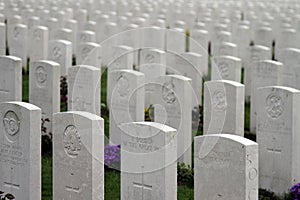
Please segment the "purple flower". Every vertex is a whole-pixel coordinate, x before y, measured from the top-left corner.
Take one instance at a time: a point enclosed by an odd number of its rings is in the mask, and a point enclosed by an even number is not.
[[[291,193],[294,194],[295,198],[295,200],[300,200],[300,183],[298,183],[294,185],[290,190]]]
[[[120,161],[120,145],[106,145],[104,149],[104,157],[105,165],[106,165],[113,168],[117,168],[118,165],[119,167]]]

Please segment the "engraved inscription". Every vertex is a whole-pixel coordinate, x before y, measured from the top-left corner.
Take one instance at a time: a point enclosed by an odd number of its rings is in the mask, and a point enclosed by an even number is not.
[[[81,111],[85,111],[87,110],[86,106],[85,99],[80,97],[77,97],[74,101],[74,106],[75,110]]]
[[[174,91],[174,87],[175,87],[173,83],[171,81],[169,82],[164,83],[163,87],[162,88],[162,98],[167,104],[171,104],[175,102],[176,100],[176,96]]]
[[[82,54],[82,56],[84,59],[87,58],[90,52],[90,49],[88,47],[84,47],[81,52]]]
[[[26,157],[25,159],[24,157],[24,153],[22,149],[22,147],[17,144],[13,143],[8,143],[0,145],[0,163],[5,163],[16,166],[24,166],[24,165],[27,161]]]
[[[54,47],[53,52],[53,56],[58,59],[60,59],[62,56],[62,52],[60,48],[58,47]]]
[[[18,27],[15,27],[13,31],[14,38],[17,39],[18,39],[18,38],[20,34]]]
[[[150,54],[147,54],[145,58],[148,63],[153,63],[154,61],[154,55]]]
[[[34,32],[34,36],[35,40],[40,41],[41,39],[41,34],[39,30],[35,30]]]
[[[151,152],[158,151],[159,149],[159,147],[154,144],[152,138],[147,138],[131,137],[130,140],[126,141],[123,141],[122,145],[123,145],[130,148],[134,149],[138,149],[139,151],[146,152]]]
[[[117,83],[117,90],[118,94],[122,97],[127,96],[129,92],[129,82],[128,78],[122,75],[121,75],[118,80]]]
[[[276,119],[281,115],[283,111],[282,100],[280,96],[276,94],[270,94],[267,98],[265,104],[265,108],[270,118]]]
[[[120,58],[116,58],[113,63],[113,67],[118,68],[120,67]]]
[[[150,185],[139,183],[135,183],[134,181],[133,186],[136,187],[143,189],[147,189],[152,190],[152,186]]]
[[[18,117],[15,112],[11,111],[9,111],[4,115],[3,122],[4,126],[8,139],[12,140],[13,142],[16,138],[16,136],[20,129],[20,122]]]
[[[80,189],[79,187],[65,186],[67,187],[65,187],[67,191],[78,193],[79,193]]]
[[[285,120],[276,120],[264,119],[260,119],[257,128],[257,130],[260,131],[276,132],[280,132],[282,134],[289,134],[291,130],[291,126],[290,128],[288,124],[287,124]]]
[[[7,76],[5,72],[1,73],[0,74],[0,93],[9,93],[10,91],[8,88],[9,83],[7,83]]]
[[[267,148],[267,150],[269,153],[280,154],[282,151],[283,150],[272,148]]]
[[[81,139],[79,133],[74,125],[70,125],[65,129],[64,133],[64,137],[63,141],[64,145],[64,149],[67,155],[71,156],[69,157],[74,157],[78,156],[79,153],[81,149]]]
[[[204,167],[205,166],[206,168],[219,169],[225,169],[230,167],[230,165],[235,164],[233,163],[237,161],[231,159],[232,157],[233,152],[221,152],[214,149],[210,153],[204,157],[203,156],[200,150],[197,157],[202,161]]]
[[[86,35],[85,34],[81,34],[80,37],[80,41],[83,43],[87,42],[87,38],[88,39]]]
[[[215,91],[212,97],[212,104],[213,108],[217,111],[224,111],[227,107],[226,95],[225,94],[223,91]]]
[[[260,52],[258,50],[254,49],[252,49],[251,53],[252,53],[250,62],[251,61],[253,63],[258,61],[259,59],[259,54]]]
[[[227,52],[227,46],[221,45],[219,49],[219,55],[228,55]]]
[[[17,184],[8,182],[4,182],[4,186],[16,189],[19,189],[20,188],[20,184]]]
[[[229,68],[228,63],[224,62],[222,62],[218,64],[219,70],[222,78],[225,78],[229,76]]]
[[[36,82],[39,87],[44,87],[46,83],[47,76],[47,72],[46,74],[44,67],[40,66],[36,68],[35,74]]]

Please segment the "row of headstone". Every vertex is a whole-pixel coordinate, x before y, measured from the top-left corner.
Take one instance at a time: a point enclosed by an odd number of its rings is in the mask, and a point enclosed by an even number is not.
[[[103,162],[104,156],[104,126],[103,119],[96,115],[85,112],[72,111],[64,113],[56,113],[53,117],[53,199],[104,199],[104,166]],[[175,129],[162,124],[150,122],[121,124],[122,133],[121,186],[121,199],[177,199],[177,183],[176,179],[177,173],[177,133]],[[41,144],[40,127],[41,109],[31,104],[19,102],[9,102],[0,104],[1,115],[3,122],[0,134],[1,144],[1,187],[14,195],[16,199],[41,199]],[[241,195],[246,195],[249,191],[253,197],[257,196],[257,167],[258,161],[257,150],[257,144],[241,137],[228,135],[216,135],[217,139],[212,141],[219,143],[213,147],[210,141],[206,144],[199,144],[197,137],[195,152],[198,152],[196,166],[196,180],[202,179],[203,174],[210,176],[217,176],[211,169],[216,170],[216,168],[206,167],[201,165],[210,165],[227,170],[217,170],[229,176],[229,172],[233,173],[232,181],[237,180],[246,183],[242,185],[236,182],[235,186]],[[209,191],[203,191],[203,187],[211,187],[203,183],[198,186],[195,195],[201,195],[212,197]],[[207,161],[209,152],[218,152],[222,154],[218,157],[214,154],[211,162]],[[229,188],[222,186],[220,193],[225,196],[230,195]],[[201,139],[211,141],[210,136],[202,136]],[[234,175],[236,169],[230,168],[233,166],[237,167],[240,174]],[[238,156],[233,153],[234,148],[239,148]],[[219,165],[224,159],[225,154],[227,163]],[[252,166],[247,166],[250,159]],[[245,179],[247,172],[250,177]]]
[[[211,198],[222,196],[232,199],[239,199],[243,197],[247,199],[258,199],[258,178],[261,187],[280,193],[284,192],[298,180],[297,155],[299,158],[299,153],[294,147],[299,139],[295,131],[297,124],[292,122],[295,116],[290,105],[300,105],[300,91],[293,89],[281,87],[266,87],[259,90],[261,100],[266,102],[267,106],[259,110],[258,137],[260,161],[258,166],[258,144],[239,136],[228,134],[211,134],[195,138],[195,193],[195,198]],[[81,198],[103,199],[104,181],[103,154],[104,136],[103,132],[104,128],[103,119],[91,113],[73,111],[65,113],[58,113],[54,115],[53,147],[54,151],[53,172],[54,198],[83,199]],[[122,199],[140,199],[146,198],[155,199],[159,197],[163,199],[176,199],[176,186],[177,134],[175,129],[162,124],[150,122],[135,122],[121,125],[122,135],[121,181]],[[41,191],[40,127],[41,109],[31,104],[16,102],[9,102],[0,104],[1,115],[3,119],[1,138],[1,172],[2,187],[18,197],[22,196],[23,199],[40,199]],[[272,103],[283,107],[277,113],[270,109]],[[218,185],[218,194],[211,188]],[[284,118],[289,118],[290,124],[286,124]],[[289,167],[280,165],[282,163],[289,163]],[[26,171],[27,176],[20,176]],[[225,177],[221,180],[216,177]],[[233,189],[236,193],[232,194]]]
[[[54,199],[80,199],[84,198],[91,199],[104,199],[104,167],[103,163],[104,155],[104,139],[103,135],[104,129],[103,119],[90,113],[73,111],[75,112],[58,113],[53,116],[53,177]],[[41,113],[41,109],[31,103],[16,102],[6,102],[0,104],[0,111],[2,120],[0,136],[1,140],[0,162],[1,178],[1,191],[5,191],[14,195],[15,199],[22,199],[26,200],[35,199],[41,199]]]
[[[126,30],[130,27],[138,27],[155,26],[164,28],[169,26],[175,30],[193,29],[197,31],[195,32],[208,30],[208,39],[215,41],[213,32],[224,36],[232,33],[232,41],[225,42],[235,42],[242,41],[239,48],[244,49],[245,45],[249,44],[250,40],[236,40],[241,35],[248,35],[247,38],[253,39],[256,44],[264,45],[270,47],[274,33],[278,33],[278,47],[281,48],[292,43],[281,39],[287,34],[293,36],[295,35],[295,30],[298,30],[297,23],[292,23],[290,18],[294,17],[286,10],[282,8],[283,13],[278,12],[279,9],[274,9],[274,14],[266,11],[265,14],[254,14],[254,10],[258,7],[263,11],[260,6],[252,2],[241,5],[234,5],[230,2],[226,3],[198,3],[194,6],[195,2],[189,2],[187,9],[179,10],[180,6],[184,1],[176,3],[174,9],[167,9],[170,2],[153,4],[148,2],[149,8],[154,7],[156,9],[146,9],[145,5],[139,2],[130,10],[127,3],[125,7],[110,6],[110,3],[94,3],[94,6],[83,4],[79,6],[74,6],[72,2],[68,2],[59,9],[58,3],[54,3],[50,5],[43,3],[37,7],[28,3],[25,8],[20,9],[18,5],[6,3],[9,5],[2,18],[7,19],[9,29],[16,24],[22,23],[27,26],[29,31],[38,25],[47,25],[50,33],[50,39],[60,33],[64,35],[69,35],[68,39],[76,46],[74,38],[77,38],[77,32],[88,31],[83,38],[91,38],[87,40],[94,40],[95,36],[97,42],[101,42],[109,37],[113,34]],[[244,13],[244,19],[240,16]],[[142,6],[144,13],[140,10]],[[157,9],[157,4],[161,4]],[[206,5],[209,9],[204,9]],[[267,10],[268,6],[263,8]],[[67,38],[58,38],[62,40]],[[241,32],[248,34],[240,34]]]

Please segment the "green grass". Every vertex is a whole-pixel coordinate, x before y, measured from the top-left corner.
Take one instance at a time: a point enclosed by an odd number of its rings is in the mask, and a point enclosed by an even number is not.
[[[52,200],[52,158],[49,156],[43,156],[42,159],[42,199],[45,200]]]
[[[121,179],[120,178],[120,173],[113,171],[105,171],[105,198],[103,199],[109,199],[115,200],[120,199],[120,190],[121,192],[120,183]]]
[[[193,200],[194,198],[194,189],[190,188],[186,186],[178,186],[177,191],[177,199],[180,200]]]
[[[101,103],[105,104],[106,106],[107,104],[107,99],[106,101],[107,93],[107,70],[106,68],[104,72],[104,70],[102,67],[103,72],[102,70],[101,81]]]
[[[29,102],[29,76],[27,74],[23,74],[22,79],[22,101],[25,102]]]
[[[250,103],[246,103],[245,106],[244,121],[244,129],[247,131],[251,130],[250,129]]]

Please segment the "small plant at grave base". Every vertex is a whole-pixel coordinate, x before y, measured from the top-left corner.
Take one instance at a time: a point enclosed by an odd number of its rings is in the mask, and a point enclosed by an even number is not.
[[[294,196],[294,200],[300,200],[300,183],[295,184],[290,190],[290,193]]]
[[[3,191],[0,191],[0,200],[14,200],[15,198],[12,194],[8,193],[4,193]]]
[[[259,189],[259,200],[272,200],[270,199],[275,200],[280,200],[273,192],[263,189]]]
[[[109,111],[107,105],[103,103],[101,103],[101,116],[105,116],[108,117],[109,115]]]
[[[274,195],[276,194],[275,193],[265,189],[259,189],[259,200],[297,200],[293,197],[295,196],[291,193],[286,193],[281,196]]]
[[[61,103],[61,108],[62,110],[66,110],[67,108],[67,104],[68,100],[67,95],[68,93],[67,88],[68,90],[67,85],[67,77],[65,76],[61,76],[60,81],[60,87]]]
[[[152,105],[151,105],[147,108],[146,108],[144,112],[145,112],[145,121],[152,121],[154,112],[153,111],[154,109]]]
[[[42,117],[41,121],[41,125],[42,139],[42,155],[49,154],[51,154],[52,150],[52,134],[51,132],[47,132],[47,126],[46,128],[45,123],[50,123],[50,119],[48,118],[43,119]]]
[[[188,165],[187,167],[184,163],[178,163],[177,166],[177,182],[179,186],[184,185],[186,185],[188,187],[193,188],[194,182],[194,172],[192,168]]]
[[[106,145],[104,151],[104,158],[105,166],[112,169],[120,169],[120,160],[121,152],[120,154],[121,146],[119,145]]]

